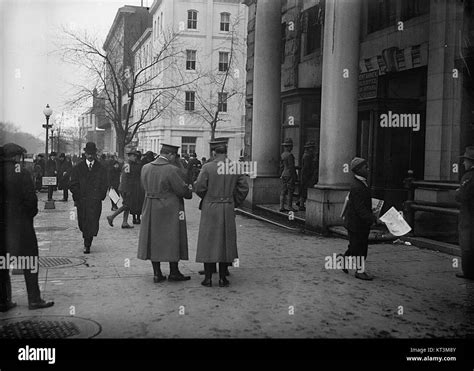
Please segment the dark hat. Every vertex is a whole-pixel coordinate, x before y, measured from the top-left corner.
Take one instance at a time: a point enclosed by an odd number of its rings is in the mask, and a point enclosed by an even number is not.
[[[85,153],[89,153],[93,154],[97,153],[97,148],[95,143],[93,142],[87,142],[85,147],[84,150]]]
[[[315,147],[315,142],[313,141],[308,141],[304,146],[304,148],[308,148]]]
[[[164,150],[169,153],[173,153],[177,154],[178,150],[181,147],[177,146],[168,144],[164,144],[163,142],[161,150]]]
[[[3,145],[3,149],[4,155],[5,158],[9,158],[13,157],[17,155],[20,155],[27,152],[26,149],[14,143],[8,143]]]
[[[127,155],[137,155],[137,156],[139,155],[138,151],[137,151],[134,149],[130,150],[127,152]]]
[[[57,153],[53,151],[52,151],[49,156],[57,156]]]
[[[354,157],[351,162],[350,165],[350,170],[354,172],[361,168],[363,165],[367,163],[367,160],[364,159],[359,157]]]
[[[286,138],[282,144],[282,146],[293,146],[293,140],[290,138]]]
[[[223,138],[216,138],[212,141],[209,142],[211,151],[216,149],[219,148],[225,148],[228,144],[229,138],[221,137]]]
[[[467,147],[466,147],[464,155],[461,155],[460,158],[466,158],[471,160],[474,161],[474,146],[469,146]]]

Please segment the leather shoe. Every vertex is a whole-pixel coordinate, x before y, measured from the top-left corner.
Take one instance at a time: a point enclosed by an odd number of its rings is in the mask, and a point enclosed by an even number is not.
[[[90,247],[85,247],[83,251],[84,254],[90,254]]]
[[[183,281],[190,280],[191,277],[189,276],[184,276],[183,274],[179,273],[173,273],[168,276],[168,281]]]
[[[130,229],[134,228],[134,227],[128,224],[124,224],[120,227],[123,229]]]
[[[47,302],[43,300],[39,301],[41,302],[33,303],[29,303],[29,309],[32,310],[46,308],[50,307],[54,305],[54,303],[53,301]]]
[[[14,302],[10,301],[7,302],[3,304],[0,304],[0,312],[6,312],[11,309],[17,306],[18,305]]]
[[[108,223],[112,228],[113,226],[113,218],[110,216],[105,217],[107,218]]]
[[[154,283],[157,283],[162,282],[166,280],[166,276],[162,275],[158,275],[157,277],[156,274],[153,278]]]
[[[201,283],[201,285],[208,287],[212,287],[212,279],[209,279],[208,278],[204,279]]]
[[[362,273],[356,272],[355,275],[355,277],[362,280],[366,280],[370,281],[373,280],[373,277],[364,272]]]
[[[227,287],[231,284],[230,283],[226,278],[221,278],[223,279],[219,279],[219,287]]]
[[[347,270],[349,269],[343,268],[342,271],[347,274],[348,274],[349,271]],[[345,256],[342,254],[337,254],[337,257],[342,257],[344,259]]]

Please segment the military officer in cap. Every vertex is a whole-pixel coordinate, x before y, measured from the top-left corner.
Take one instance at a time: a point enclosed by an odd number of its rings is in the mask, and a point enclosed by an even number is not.
[[[224,287],[228,286],[229,282],[226,277],[227,267],[238,257],[237,250],[235,216],[234,208],[239,206],[247,196],[249,189],[245,176],[241,174],[227,174],[218,172],[219,164],[228,161],[227,154],[227,142],[214,143],[215,157],[213,161],[204,164],[194,186],[196,194],[202,198],[202,205],[197,250],[196,261],[204,263],[205,277],[201,284],[208,287],[212,286],[212,275],[216,270],[215,265],[219,262],[219,286]]]
[[[470,146],[465,149],[465,153],[461,157],[464,167],[466,171],[461,179],[461,185],[456,191],[456,201],[460,202],[459,226],[459,242],[461,250],[462,266],[463,273],[456,274],[456,277],[474,280],[474,146]]]
[[[293,148],[293,141],[291,138],[287,138],[282,144],[284,151],[281,155],[280,166],[281,177],[280,175],[281,182],[280,203],[280,212],[295,211],[297,210],[292,207],[293,201],[293,196],[295,185],[297,174],[296,176],[295,160],[294,156],[291,152]],[[288,195],[288,209],[285,208],[286,195]]]
[[[26,150],[22,147],[13,143],[6,143],[2,148],[0,159],[0,234],[2,238],[0,245],[0,255],[8,265],[7,254],[11,257],[21,257],[23,261],[25,257],[36,260],[36,269],[32,266],[22,268],[26,285],[29,309],[38,309],[50,307],[55,303],[42,300],[38,280],[38,245],[33,221],[38,212],[37,203],[38,202],[32,178],[27,170],[21,167],[20,162]],[[12,302],[9,268],[0,267],[0,312],[5,312],[15,307],[16,303]]]
[[[183,198],[192,199],[192,190],[183,179],[181,169],[175,165],[178,146],[163,144],[157,159],[143,166],[141,174],[141,183],[145,192],[145,198],[142,213],[142,225],[140,231],[137,257],[142,260],[151,260],[154,273],[154,283],[165,281],[167,277],[162,274],[160,262],[169,262],[170,270],[168,281],[182,281],[189,280],[190,276],[184,276],[178,269],[178,260],[188,260],[188,249],[187,234]]]
[[[84,253],[89,255],[92,242],[94,236],[97,236],[99,229],[99,221],[102,209],[102,202],[105,198],[107,193],[107,177],[105,168],[101,165],[97,158],[97,148],[95,142],[87,142],[85,149],[85,159],[77,164],[71,172],[70,187],[73,197],[74,203],[77,208],[78,224],[84,239]]]
[[[299,211],[305,211],[305,204],[307,197],[307,193],[308,189],[314,185],[315,166],[314,155],[314,151],[315,143],[312,141],[308,141],[304,147],[304,153],[302,157],[301,169],[300,180],[300,190]]]

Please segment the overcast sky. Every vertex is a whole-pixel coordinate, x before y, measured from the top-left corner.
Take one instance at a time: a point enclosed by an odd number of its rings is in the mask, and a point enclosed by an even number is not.
[[[0,120],[16,124],[21,130],[36,135],[44,134],[44,130],[41,126],[45,121],[43,110],[47,103],[57,115],[64,111],[66,117],[72,117],[72,112],[67,112],[65,105],[65,93],[70,87],[68,83],[80,78],[73,67],[62,62],[59,56],[52,55],[60,28],[64,25],[69,28],[84,29],[97,35],[99,39],[104,40],[119,8],[125,5],[140,5],[140,0],[108,0],[102,1],[86,0],[0,0],[0,54],[0,61],[3,59],[3,67],[0,62],[0,88],[4,90],[0,102]],[[143,0],[144,6],[151,6],[152,0]]]

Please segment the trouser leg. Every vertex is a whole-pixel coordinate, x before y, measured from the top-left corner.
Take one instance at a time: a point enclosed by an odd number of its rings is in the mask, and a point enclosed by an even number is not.
[[[207,279],[212,279],[212,274],[216,272],[216,264],[214,263],[204,263],[205,277]]]
[[[474,252],[471,250],[462,250],[461,261],[463,273],[466,277],[473,278],[474,278]]]
[[[228,268],[228,263],[221,263],[220,261],[219,266],[219,278],[221,279],[225,279],[227,274]]]
[[[158,262],[152,261],[153,271],[154,272],[154,276],[162,276],[162,270],[161,272],[160,262]]]
[[[29,303],[37,303],[41,301],[41,295],[39,286],[38,281],[38,272],[34,273],[33,273],[29,270],[25,269],[24,271],[23,269],[26,286],[28,298]]]
[[[0,305],[5,304],[11,301],[11,284],[9,270],[7,269],[0,269]]]
[[[65,186],[63,189],[63,199],[67,201],[68,199],[68,190]]]
[[[53,186],[48,186],[48,200],[52,200],[53,190]]]

